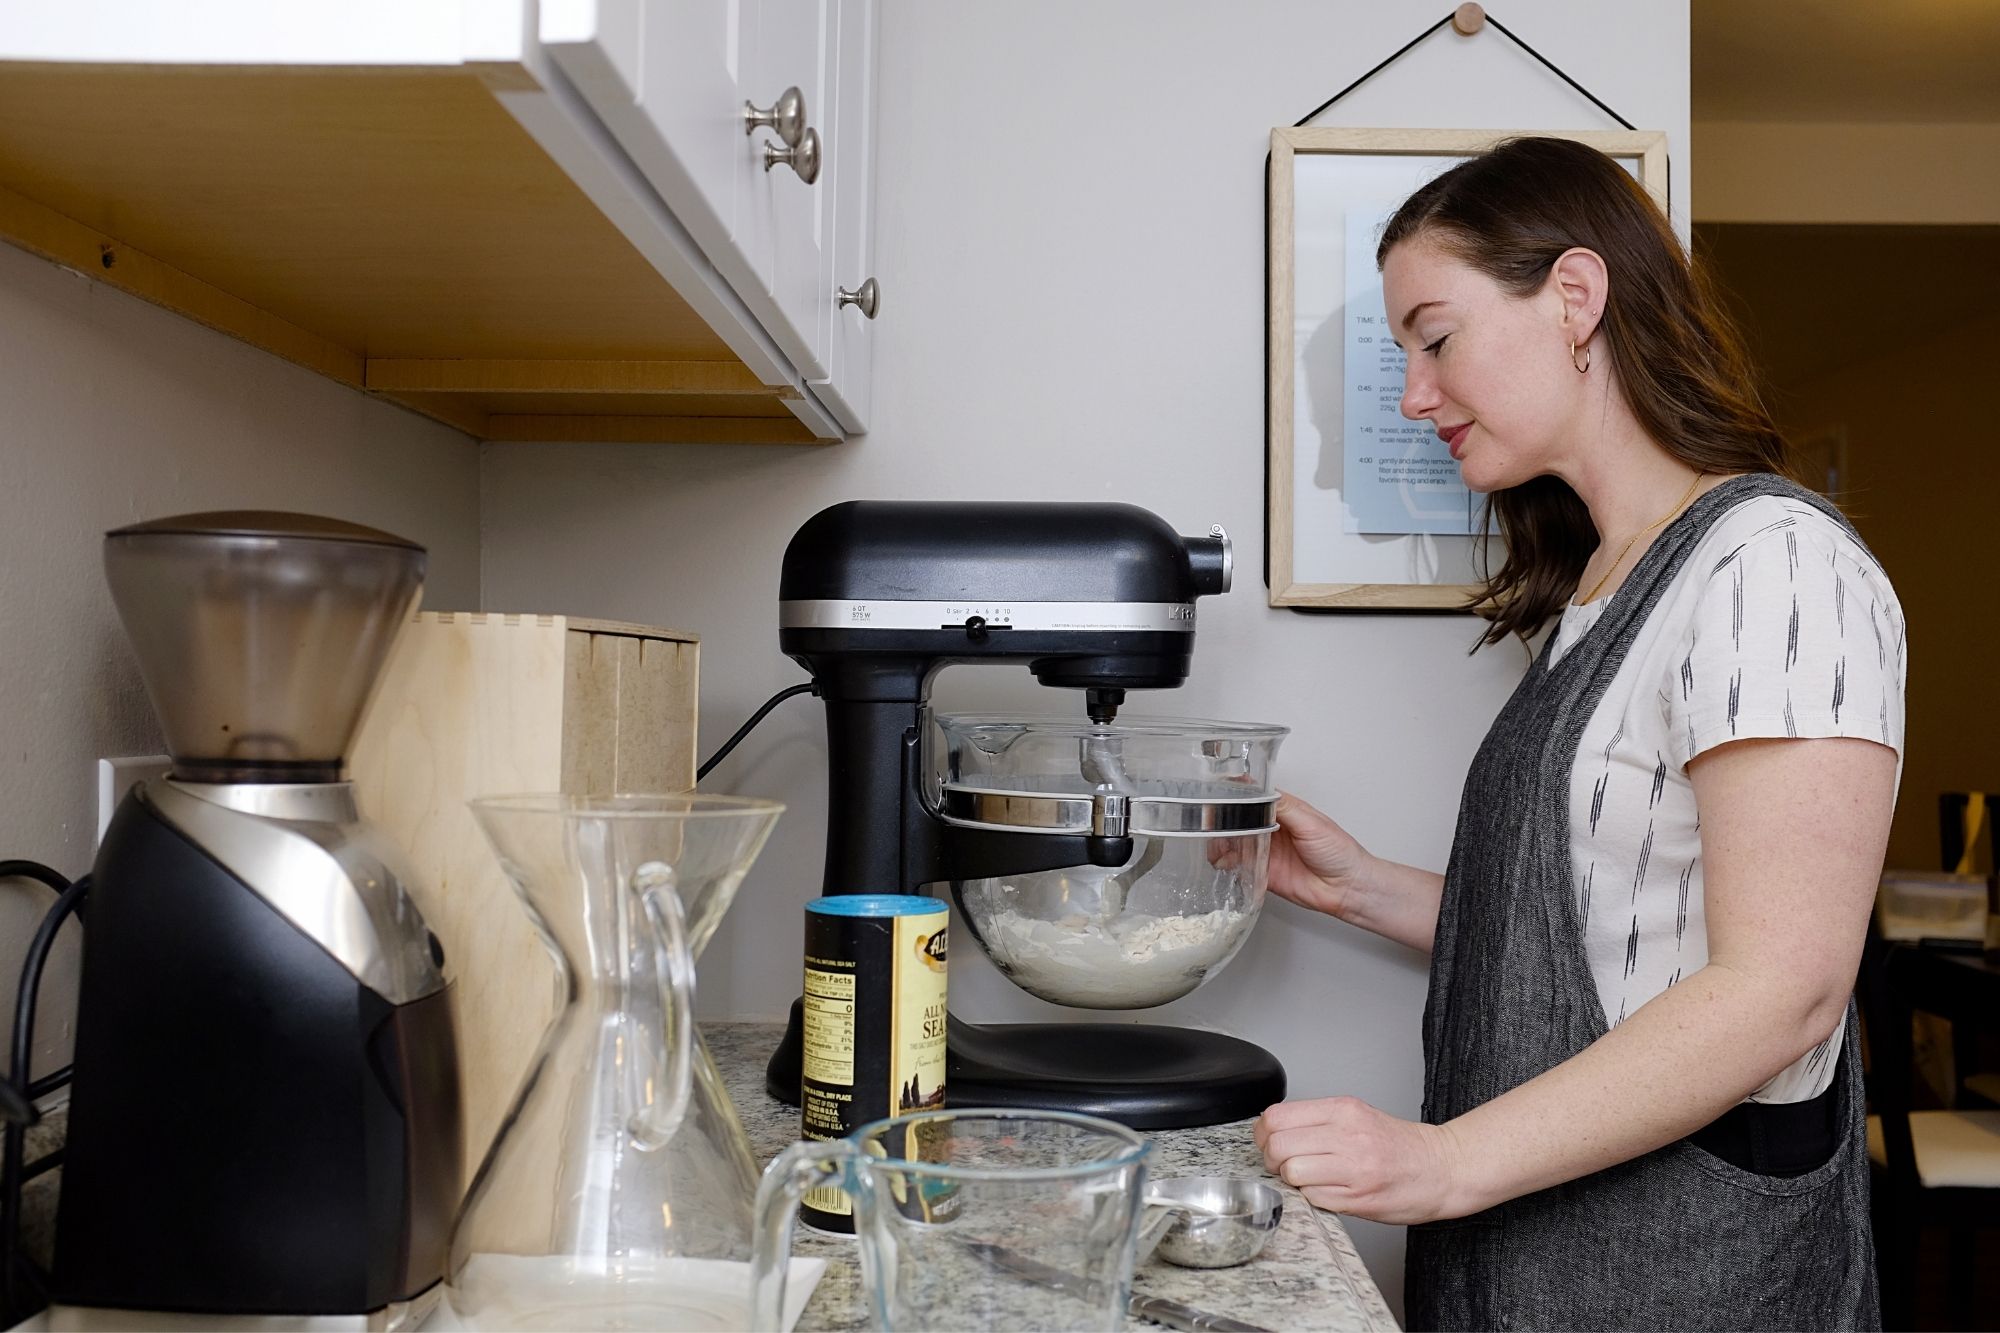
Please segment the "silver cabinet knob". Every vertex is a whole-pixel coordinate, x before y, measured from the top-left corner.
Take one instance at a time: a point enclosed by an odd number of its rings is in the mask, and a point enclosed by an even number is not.
[[[796,146],[780,149],[767,142],[764,148],[764,169],[768,172],[780,163],[790,165],[801,181],[808,185],[815,183],[819,176],[821,163],[821,146],[817,131],[808,126]]]
[[[852,290],[837,287],[837,308],[855,305],[863,316],[871,320],[876,317],[879,299],[879,289],[876,280],[871,277],[863,282],[858,289]]]
[[[807,113],[803,96],[799,88],[793,86],[786,88],[769,109],[760,109],[747,99],[743,105],[744,131],[747,136],[760,127],[772,129],[787,146],[797,147],[807,130]]]

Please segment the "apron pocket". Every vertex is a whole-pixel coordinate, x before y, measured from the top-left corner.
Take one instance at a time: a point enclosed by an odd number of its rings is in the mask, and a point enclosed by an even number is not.
[[[1793,1197],[1811,1194],[1836,1178],[1856,1151],[1855,1136],[1844,1132],[1829,1158],[1811,1170],[1795,1176],[1774,1176],[1751,1171],[1723,1159],[1688,1141],[1670,1145],[1663,1153],[1734,1188],[1754,1194],[1778,1197]]]
[[[1865,1176],[1850,1142],[1843,1142],[1831,1161],[1800,1177],[1780,1178],[1749,1173],[1683,1142],[1548,1192],[1509,1217],[1501,1298],[1514,1328],[1753,1329],[1845,1329],[1877,1325]]]

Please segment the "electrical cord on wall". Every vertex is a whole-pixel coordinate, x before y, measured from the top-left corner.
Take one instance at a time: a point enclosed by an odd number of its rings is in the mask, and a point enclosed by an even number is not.
[[[819,692],[816,682],[806,682],[788,688],[779,692],[762,705],[697,771],[697,783],[722,761],[778,704],[798,694],[809,692],[817,696]]]

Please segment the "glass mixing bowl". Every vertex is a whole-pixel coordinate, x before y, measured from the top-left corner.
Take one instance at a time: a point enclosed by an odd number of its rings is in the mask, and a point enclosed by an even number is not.
[[[1134,844],[1131,858],[1116,868],[1089,866],[951,883],[954,897],[978,947],[1015,983],[1043,1000],[1086,1009],[1150,1008],[1189,993],[1226,965],[1246,940],[1264,900],[1276,793],[1269,770],[1286,727],[1218,721],[1129,717],[1108,725],[1077,718],[982,714],[935,717],[942,761],[934,795],[942,819],[961,826],[1043,834],[1087,834],[1108,800],[1121,807]]]

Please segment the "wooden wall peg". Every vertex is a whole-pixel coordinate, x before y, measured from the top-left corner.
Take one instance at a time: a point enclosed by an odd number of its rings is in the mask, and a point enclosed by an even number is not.
[[[1484,26],[1486,16],[1481,4],[1468,2],[1458,5],[1453,13],[1451,21],[1455,31],[1464,36],[1474,35]]]

